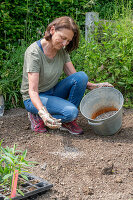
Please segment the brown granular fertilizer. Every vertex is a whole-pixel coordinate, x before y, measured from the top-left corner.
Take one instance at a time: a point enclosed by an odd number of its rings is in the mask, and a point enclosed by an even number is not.
[[[96,117],[95,120],[99,120],[103,119],[108,118],[115,114],[117,111],[110,111],[105,113],[104,113]]]

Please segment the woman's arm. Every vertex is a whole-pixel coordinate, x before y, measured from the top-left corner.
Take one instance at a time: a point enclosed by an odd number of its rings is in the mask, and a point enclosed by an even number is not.
[[[64,73],[68,76],[74,73],[76,73],[75,67],[73,66],[72,62],[69,62],[64,64],[64,68],[62,69],[64,69]]]
[[[67,62],[69,63],[65,63],[64,68],[64,73],[68,76],[76,72],[76,70],[73,64],[71,63],[73,62]],[[96,84],[95,84],[88,82],[87,85],[87,89],[94,89]]]
[[[34,73],[30,72],[28,73],[29,87],[29,93],[31,100],[33,104],[37,109],[39,111],[43,106],[43,105],[40,99],[38,91],[39,76],[39,73]]]
[[[45,106],[44,107],[40,99],[38,89],[39,77],[39,73],[33,73],[29,72],[28,74],[29,86],[29,93],[31,100],[33,104],[37,109],[39,111],[38,113],[44,122],[44,124],[50,128],[54,129],[62,127],[61,126],[61,119],[57,119],[52,117],[48,112]]]
[[[94,84],[96,83],[92,83],[88,81],[87,85],[87,89],[91,90],[96,88],[103,87],[112,87],[114,86],[108,83],[109,82],[98,83]],[[76,72],[76,70],[72,63],[73,62],[67,62],[69,63],[65,63],[64,68],[64,73],[68,76]]]

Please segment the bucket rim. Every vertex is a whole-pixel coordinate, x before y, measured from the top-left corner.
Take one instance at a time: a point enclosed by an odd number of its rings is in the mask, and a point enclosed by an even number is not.
[[[105,119],[110,119],[111,118],[115,116],[113,115],[115,115],[122,109],[124,101],[124,98],[121,92],[117,89],[113,87],[100,87],[102,88],[97,88],[90,91],[83,97],[80,103],[80,106],[79,106],[81,114],[88,120],[90,120],[92,122],[101,122],[107,120]],[[88,117],[82,112],[81,105],[83,101],[86,97],[91,95],[93,93],[97,91],[95,90],[115,90],[116,91],[121,95],[122,99],[122,104],[118,110],[117,110],[115,114],[114,114],[109,117],[107,117],[103,119],[96,120]]]

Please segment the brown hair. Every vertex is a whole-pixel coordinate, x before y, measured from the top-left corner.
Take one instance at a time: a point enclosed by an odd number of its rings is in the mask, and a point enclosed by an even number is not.
[[[52,35],[50,34],[50,30],[53,25],[55,27],[55,31],[65,28],[73,31],[74,35],[72,41],[70,41],[70,42],[65,48],[66,51],[69,52],[73,51],[73,50],[78,48],[79,40],[79,29],[77,25],[72,18],[67,16],[65,16],[57,18],[49,24],[46,30],[44,37],[47,41],[50,41],[52,39]]]

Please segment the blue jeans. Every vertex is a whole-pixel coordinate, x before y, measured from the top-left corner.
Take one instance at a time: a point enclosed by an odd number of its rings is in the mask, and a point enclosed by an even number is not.
[[[39,93],[39,96],[43,105],[47,108],[48,112],[54,117],[58,119],[61,119],[62,122],[67,122],[72,121],[77,117],[78,113],[78,107],[83,96],[85,92],[88,80],[88,77],[84,72],[80,71],[82,72],[77,72],[67,77],[59,82],[51,89],[45,92],[43,92]],[[38,111],[32,103],[30,99],[24,101],[24,104],[27,111],[32,113],[37,115]]]

